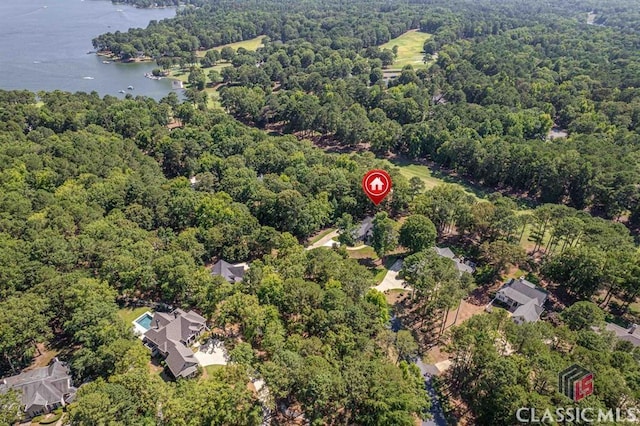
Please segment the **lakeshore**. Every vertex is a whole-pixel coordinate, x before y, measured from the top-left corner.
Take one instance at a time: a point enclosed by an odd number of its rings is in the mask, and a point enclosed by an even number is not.
[[[146,27],[151,20],[159,20],[175,16],[175,8],[152,8],[146,9],[103,1],[58,0],[53,3],[49,0],[31,0],[27,2],[0,2],[0,72],[4,77],[0,84],[0,89],[13,90],[50,91],[54,90],[96,92],[102,96],[107,95],[123,97],[128,93],[148,96],[159,100],[172,91],[172,84],[170,79],[154,80],[144,77],[156,67],[154,60],[123,62],[96,53],[91,43],[92,39],[104,32],[125,31],[132,27]],[[127,90],[128,86],[136,87],[134,92]]]

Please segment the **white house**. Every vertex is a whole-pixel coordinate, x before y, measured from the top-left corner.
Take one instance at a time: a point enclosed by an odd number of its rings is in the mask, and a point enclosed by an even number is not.
[[[521,277],[517,279],[510,279],[497,293],[495,299],[503,303],[512,314],[512,318],[516,323],[520,324],[524,322],[535,322],[539,320],[541,314],[544,310],[543,306],[548,296],[547,292]]]

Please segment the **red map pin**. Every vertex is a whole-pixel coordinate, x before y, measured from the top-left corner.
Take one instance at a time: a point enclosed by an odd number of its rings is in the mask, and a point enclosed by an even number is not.
[[[392,183],[390,175],[385,170],[377,169],[373,169],[366,173],[362,181],[362,187],[365,193],[372,202],[377,205],[385,198],[392,188]]]

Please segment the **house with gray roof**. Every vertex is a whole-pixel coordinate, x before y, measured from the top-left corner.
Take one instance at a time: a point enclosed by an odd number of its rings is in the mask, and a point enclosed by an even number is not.
[[[198,362],[189,346],[207,329],[205,319],[193,311],[185,312],[179,308],[170,313],[155,312],[151,322],[151,328],[144,333],[143,342],[152,350],[152,354],[163,358],[168,369],[175,378],[188,378],[196,374]]]
[[[548,293],[534,284],[524,279],[524,276],[517,279],[511,279],[506,283],[502,287],[496,294],[495,299],[503,303],[511,313],[514,321],[519,324],[526,322],[535,322],[539,320],[541,314],[544,310],[543,306],[547,299]]]
[[[626,341],[630,342],[634,346],[640,346],[640,329],[637,324],[632,324],[629,328],[625,328],[613,323],[606,323],[605,330],[613,333],[619,340]],[[594,329],[598,329],[595,326]]]
[[[67,365],[54,358],[52,362],[49,366],[38,368],[23,372],[17,375],[5,378],[0,380],[0,394],[12,389],[21,393],[21,403],[28,418],[49,412],[59,407],[65,406],[73,400],[76,392],[76,388],[72,386],[69,370]]]
[[[222,276],[226,280],[231,283],[236,283],[242,281],[247,268],[245,263],[235,264],[231,264],[221,259],[217,262],[211,267],[211,275],[217,275]]]
[[[363,241],[366,245],[372,236],[373,228],[373,216],[368,216],[363,219],[360,225],[356,231],[356,236],[355,234],[356,241]]]
[[[434,247],[435,251],[439,256],[448,258],[454,261],[456,268],[461,276],[464,272],[472,274],[476,271],[476,265],[472,261],[466,260],[461,257],[456,256],[451,249],[447,247],[443,248],[438,247]]]

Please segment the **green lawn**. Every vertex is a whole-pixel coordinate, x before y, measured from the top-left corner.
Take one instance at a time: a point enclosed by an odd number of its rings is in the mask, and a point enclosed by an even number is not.
[[[411,30],[394,39],[380,46],[380,50],[386,48],[391,49],[395,46],[398,46],[398,55],[390,69],[401,69],[407,65],[411,65],[415,68],[423,68],[427,66],[423,61],[424,56],[423,49],[424,42],[433,36],[428,33],[420,32],[416,30]]]
[[[209,365],[204,367],[209,377],[210,376],[214,375],[216,371],[219,371],[225,368],[225,366],[223,365]]]
[[[222,45],[212,48],[212,49],[216,50],[220,50],[225,47],[230,47],[236,50],[241,47],[247,50],[251,51],[255,51],[262,46],[262,41],[265,36],[263,35],[251,39],[233,43]],[[196,51],[198,57],[204,57],[207,51],[208,50]]]
[[[410,179],[413,177],[417,177],[421,179],[424,183],[427,190],[433,189],[434,187],[446,183],[443,179],[433,176],[430,169],[426,165],[410,164],[405,165],[396,165],[400,170],[401,174],[408,179]]]
[[[146,307],[140,307],[135,309],[127,308],[123,308],[118,311],[118,315],[128,324],[130,324],[137,318],[145,312],[150,311],[150,308]]]
[[[400,169],[400,173],[408,180],[414,177],[420,178],[424,183],[427,190],[433,189],[436,186],[444,184],[450,184],[455,185],[477,199],[482,198],[485,194],[480,190],[457,182],[453,182],[453,178],[448,179],[435,176],[431,170],[425,165],[414,164],[396,161],[391,164]]]
[[[373,248],[369,246],[364,246],[363,248],[356,250],[349,250],[348,252],[350,257],[354,259],[365,259],[370,258],[375,261],[379,259]]]

